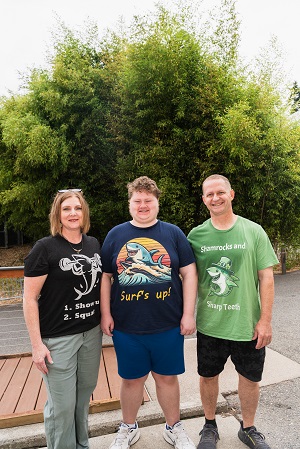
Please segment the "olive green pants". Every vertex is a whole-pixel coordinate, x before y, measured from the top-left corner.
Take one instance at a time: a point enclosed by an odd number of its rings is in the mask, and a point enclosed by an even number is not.
[[[89,449],[88,434],[88,414],[90,397],[97,383],[102,342],[102,334],[99,326],[86,332],[68,336],[42,339],[50,351],[53,361],[53,365],[47,364],[49,372],[43,377],[47,390],[48,396],[44,411],[45,430],[48,449]]]

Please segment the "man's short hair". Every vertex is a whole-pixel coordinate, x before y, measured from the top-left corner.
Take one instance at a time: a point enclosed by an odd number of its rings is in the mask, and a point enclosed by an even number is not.
[[[211,180],[218,179],[222,179],[225,183],[229,190],[233,190],[232,189],[229,179],[224,176],[219,174],[214,174],[209,176],[203,181],[202,186],[202,193],[203,191],[203,187],[206,182]]]

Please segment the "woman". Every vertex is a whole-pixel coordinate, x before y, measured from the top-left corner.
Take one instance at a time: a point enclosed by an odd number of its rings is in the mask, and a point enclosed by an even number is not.
[[[101,349],[102,335],[100,328],[99,291],[101,273],[100,246],[96,238],[85,235],[90,228],[89,207],[80,189],[59,190],[54,199],[49,216],[50,220],[51,235],[38,240],[25,260],[24,273],[24,315],[31,342],[33,362],[42,373],[48,396],[44,411],[45,429],[48,449],[67,449],[88,448],[88,421],[89,399],[97,383]]]
[[[107,235],[102,248],[103,274],[101,289],[101,327],[104,333],[113,337],[117,357],[119,374],[122,378],[121,393],[121,403],[123,419],[116,437],[110,446],[111,449],[127,448],[139,439],[140,433],[136,419],[139,407],[142,402],[144,384],[150,371],[155,381],[157,397],[166,419],[166,424],[163,434],[165,440],[177,449],[194,449],[195,446],[186,433],[180,419],[180,395],[177,375],[184,372],[184,356],[183,351],[184,335],[191,335],[195,330],[194,312],[197,287],[197,276],[193,253],[184,233],[177,226],[157,220],[160,192],[155,182],[148,177],[143,176],[128,184],[129,210],[133,220],[115,227]]]

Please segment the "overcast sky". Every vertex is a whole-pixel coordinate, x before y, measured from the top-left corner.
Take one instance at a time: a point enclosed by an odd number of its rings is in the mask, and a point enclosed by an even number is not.
[[[1,62],[0,79],[0,95],[9,95],[8,90],[16,92],[20,84],[20,78],[19,73],[24,73],[28,67],[43,67],[46,63],[47,49],[51,43],[51,32],[56,26],[56,17],[60,17],[72,30],[83,26],[85,21],[89,18],[97,22],[100,30],[114,28],[121,15],[128,24],[134,14],[154,11],[156,0],[31,0],[9,0],[1,3],[0,28],[0,58]],[[297,80],[300,84],[300,46],[298,37],[300,10],[300,0],[237,0],[237,9],[241,22],[241,55],[248,60],[258,55],[261,49],[267,45],[272,36],[277,36],[285,55],[283,62],[284,66],[292,81]],[[204,5],[220,4],[220,0],[203,0]],[[160,0],[161,4],[171,7],[174,2],[167,0]]]

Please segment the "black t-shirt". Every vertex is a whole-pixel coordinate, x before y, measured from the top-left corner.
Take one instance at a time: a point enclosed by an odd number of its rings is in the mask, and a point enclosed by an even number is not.
[[[102,272],[100,254],[100,245],[96,238],[85,235],[82,236],[82,251],[78,254],[74,251],[68,241],[59,235],[53,237],[49,236],[38,240],[28,255],[25,259],[24,272],[25,277],[48,275],[42,288],[38,302],[41,333],[43,338],[74,334],[87,331],[98,325],[100,321],[100,278]],[[75,244],[71,245],[76,248]]]

